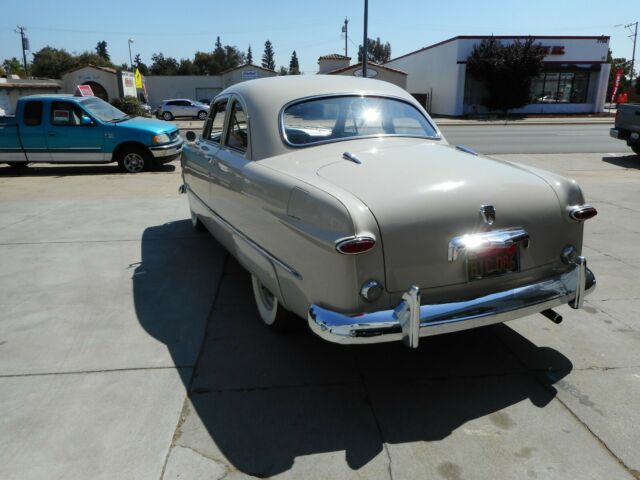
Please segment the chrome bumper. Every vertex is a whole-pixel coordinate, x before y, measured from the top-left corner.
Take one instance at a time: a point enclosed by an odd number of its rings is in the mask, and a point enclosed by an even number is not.
[[[410,348],[417,348],[420,337],[442,334],[508,321],[544,311],[566,303],[576,309],[581,308],[585,296],[595,290],[596,280],[592,272],[586,268],[586,260],[582,257],[578,257],[571,271],[543,281],[465,301],[428,305],[420,305],[419,287],[413,286],[404,294],[399,305],[394,309],[369,313],[358,316],[349,316],[326,309],[314,304],[309,308],[308,321],[310,327],[317,335],[330,342],[345,344],[359,344],[387,342],[401,340]]]
[[[149,147],[154,157],[158,159],[164,159],[167,157],[171,157],[176,158],[182,151],[183,146],[184,142],[180,137],[177,141],[170,144],[153,147]]]

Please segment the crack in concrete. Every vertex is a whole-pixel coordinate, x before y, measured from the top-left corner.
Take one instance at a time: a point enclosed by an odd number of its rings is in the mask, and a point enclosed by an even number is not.
[[[534,375],[534,380],[540,384],[545,389],[553,392],[554,394],[553,400],[558,401],[569,413],[587,432],[591,434],[600,445],[636,480],[640,480],[640,476],[637,471],[626,465],[622,459],[618,457],[600,437],[583,421],[579,418],[577,414],[560,399],[552,385],[542,380],[543,377],[538,375]],[[522,358],[521,359],[500,336],[496,336],[499,342],[527,369],[529,368]],[[631,368],[629,367],[621,367],[624,368]],[[588,369],[592,367],[587,367]]]
[[[122,372],[137,371],[160,370],[170,370],[193,369],[195,365],[175,365],[173,366],[145,367],[134,367],[124,368],[106,369],[86,370],[62,372],[48,372],[34,373],[12,374],[0,374],[0,378],[11,378],[28,377],[47,376],[70,375],[92,374],[99,373],[107,373]]]
[[[217,287],[209,310],[206,319],[201,346],[195,361],[193,369],[189,381],[189,385],[187,385],[185,397],[178,421],[168,449],[165,457],[159,480],[163,479],[171,452],[175,446],[181,434],[181,428],[185,421],[189,408],[189,399],[191,395],[192,387],[198,364],[203,354],[207,341],[207,336],[209,331],[210,319],[215,311],[228,260],[228,254],[225,254],[222,267],[220,270],[220,274],[217,280]],[[190,449],[206,458],[206,456],[188,447],[183,447]],[[222,478],[227,477],[225,474]]]
[[[114,243],[140,242],[140,238],[133,239],[115,239],[93,240],[83,240],[79,239],[75,240],[64,240],[44,241],[22,242],[0,242],[0,246],[27,245],[39,245],[62,244],[81,244],[86,243],[91,244]],[[172,236],[170,237],[153,237],[145,238],[145,241],[172,240],[170,241],[188,239],[205,239],[201,236]]]

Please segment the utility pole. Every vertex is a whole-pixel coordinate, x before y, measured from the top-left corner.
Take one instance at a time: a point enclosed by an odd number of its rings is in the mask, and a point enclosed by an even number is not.
[[[362,74],[363,78],[367,78],[367,72],[368,36],[368,0],[364,0],[364,27],[362,61]]]
[[[30,49],[29,46],[29,41],[25,34],[26,28],[22,26],[17,26],[15,32],[21,34],[21,40],[23,56],[23,61],[25,76],[27,76],[27,68],[26,51]]]
[[[348,49],[347,45],[348,35],[348,20],[345,16],[344,24],[342,28],[342,32],[344,33],[345,37],[345,57],[349,56],[348,55]]]
[[[636,23],[631,23],[627,25],[625,25],[625,28],[631,28],[631,26],[635,26],[634,33],[632,33],[629,37],[629,38],[633,37],[633,43],[634,43],[632,56],[631,63],[631,79],[632,85],[635,78],[634,73],[635,54],[636,50],[636,45],[638,30],[638,21],[634,22]]]

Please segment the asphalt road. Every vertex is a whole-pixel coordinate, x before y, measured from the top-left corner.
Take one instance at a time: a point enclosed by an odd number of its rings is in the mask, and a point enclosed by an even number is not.
[[[609,137],[609,130],[612,125],[606,124],[589,125],[584,125],[512,125],[442,126],[441,129],[450,144],[456,144],[464,145],[484,154],[506,154],[519,153],[528,154],[563,153],[632,153],[624,142]]]

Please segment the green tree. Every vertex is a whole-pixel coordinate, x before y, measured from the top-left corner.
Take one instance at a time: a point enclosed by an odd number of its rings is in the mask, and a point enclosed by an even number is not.
[[[5,59],[2,65],[6,75],[18,75],[22,78],[26,77],[24,70],[23,64],[15,56],[10,59]]]
[[[98,42],[95,49],[98,56],[99,56],[103,59],[108,62],[110,62],[110,55],[108,54],[107,47],[107,42],[103,40]]]
[[[288,73],[291,75],[298,75],[300,74],[299,63],[295,49],[292,53],[289,65],[289,69]]]
[[[281,66],[278,71],[278,75],[284,76],[289,74],[289,70],[284,66]]]
[[[225,54],[224,71],[236,67],[246,62],[245,61],[245,54],[239,50],[234,46],[225,45]]]
[[[264,52],[262,56],[262,67],[273,70],[276,68],[274,56],[275,56],[273,46],[270,40],[266,40],[264,48]]]
[[[149,74],[149,70],[148,66],[144,63],[142,61],[141,56],[139,53],[135,55],[134,59],[134,63],[135,67],[139,70],[142,75],[145,76]]]
[[[33,54],[33,58],[30,69],[32,75],[36,77],[55,78],[60,78],[62,74],[78,65],[78,60],[64,49],[58,49],[46,46]]]
[[[181,59],[178,68],[177,75],[198,75],[198,69],[190,59]]]
[[[199,51],[195,53],[193,63],[195,68],[198,75],[209,75],[213,71],[218,72],[218,67],[214,64],[213,55],[209,53]]]
[[[101,67],[105,67],[117,69],[118,67],[97,53],[89,51],[85,51],[75,56],[74,58],[76,65],[81,67],[83,66],[92,65]]]
[[[518,108],[529,103],[532,79],[541,74],[543,69],[544,49],[539,43],[535,43],[532,37],[523,42],[517,41],[505,46],[492,36],[475,45],[472,52],[466,61],[467,73],[485,86],[487,94],[481,103],[490,110],[501,110],[506,116],[509,109]]]
[[[380,64],[388,62],[391,58],[391,46],[389,42],[383,44],[378,36],[375,40],[368,38],[367,41],[367,59],[372,62]],[[359,45],[358,50],[358,62],[362,62],[362,45]]]
[[[0,66],[0,76],[4,76],[7,75],[7,74],[4,68],[2,67],[4,66]]]
[[[151,75],[177,75],[178,70],[179,66],[178,61],[174,58],[170,57],[166,57],[166,59],[162,53],[154,53],[151,58],[152,62],[153,62],[149,68]]]
[[[142,108],[140,101],[134,96],[124,96],[126,97],[114,99],[111,104],[123,112],[130,115],[137,116],[148,116]]]
[[[251,64],[253,64],[253,59],[251,45],[249,45],[248,48],[246,56],[246,63]]]

